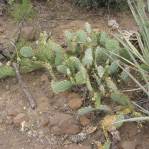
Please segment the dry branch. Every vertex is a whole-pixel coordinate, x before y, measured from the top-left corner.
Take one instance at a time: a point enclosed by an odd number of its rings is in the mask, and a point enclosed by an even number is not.
[[[20,74],[19,69],[16,63],[14,63],[12,64],[14,69],[15,69],[16,75],[16,77],[18,81],[22,91],[23,91],[32,109],[35,109],[36,107],[36,103],[32,95],[29,91],[27,86],[22,79],[21,75]]]

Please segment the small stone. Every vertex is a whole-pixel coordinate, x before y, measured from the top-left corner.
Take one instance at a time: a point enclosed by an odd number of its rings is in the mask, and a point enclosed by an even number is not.
[[[108,26],[112,28],[114,30],[118,29],[119,27],[119,25],[116,20],[112,19],[108,21]]]
[[[21,33],[21,37],[28,41],[34,41],[36,38],[36,32],[34,27],[32,26],[26,26],[22,28]]]
[[[68,105],[71,109],[75,110],[79,109],[82,105],[82,99],[80,98],[75,98],[71,99],[68,103]]]
[[[80,119],[80,123],[82,126],[86,126],[90,124],[90,119],[89,119],[85,116],[81,116]]]
[[[69,135],[74,134],[76,134],[80,132],[81,131],[79,125],[78,125],[74,123],[73,124],[73,120],[71,121],[72,120],[68,121],[68,125],[67,125],[67,123],[63,124],[62,129],[62,133],[65,134]],[[69,128],[68,126],[69,125]]]
[[[79,133],[81,130],[79,126],[77,121],[70,115],[61,113],[55,113],[55,115],[54,116],[50,118],[50,124],[52,133],[58,135],[62,135],[64,134],[71,135]]]
[[[23,121],[27,121],[28,120],[27,116],[23,113],[19,113],[15,118],[14,116],[13,122],[16,126],[20,126]]]
[[[23,109],[26,110],[26,107],[24,105]]]
[[[117,23],[117,21],[113,19],[109,20],[108,21],[108,26],[111,27],[115,24]]]

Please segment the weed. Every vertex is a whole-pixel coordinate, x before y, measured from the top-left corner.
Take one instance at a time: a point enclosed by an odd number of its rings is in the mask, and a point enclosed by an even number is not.
[[[10,11],[10,15],[18,22],[22,22],[20,21],[25,20],[31,18],[35,15],[35,12],[30,1],[31,0],[22,0],[21,3],[14,3],[13,1],[9,1],[11,2],[10,8],[11,7]]]

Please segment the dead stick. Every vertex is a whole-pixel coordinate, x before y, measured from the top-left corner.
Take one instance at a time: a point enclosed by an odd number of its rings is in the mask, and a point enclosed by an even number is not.
[[[36,104],[34,99],[33,98],[33,97],[29,91],[27,86],[22,79],[21,75],[20,74],[19,69],[16,63],[13,63],[12,65],[14,68],[16,73],[16,77],[18,80],[19,84],[27,99],[32,109],[35,109],[36,108]]]

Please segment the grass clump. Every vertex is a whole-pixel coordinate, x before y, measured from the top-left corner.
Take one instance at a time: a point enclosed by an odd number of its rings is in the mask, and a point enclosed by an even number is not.
[[[31,2],[29,1],[31,0],[21,0],[21,2],[19,3],[11,2],[10,8],[11,6],[10,12],[10,14],[17,22],[21,22],[22,20],[26,20],[33,17],[35,14],[35,10],[34,10]]]

